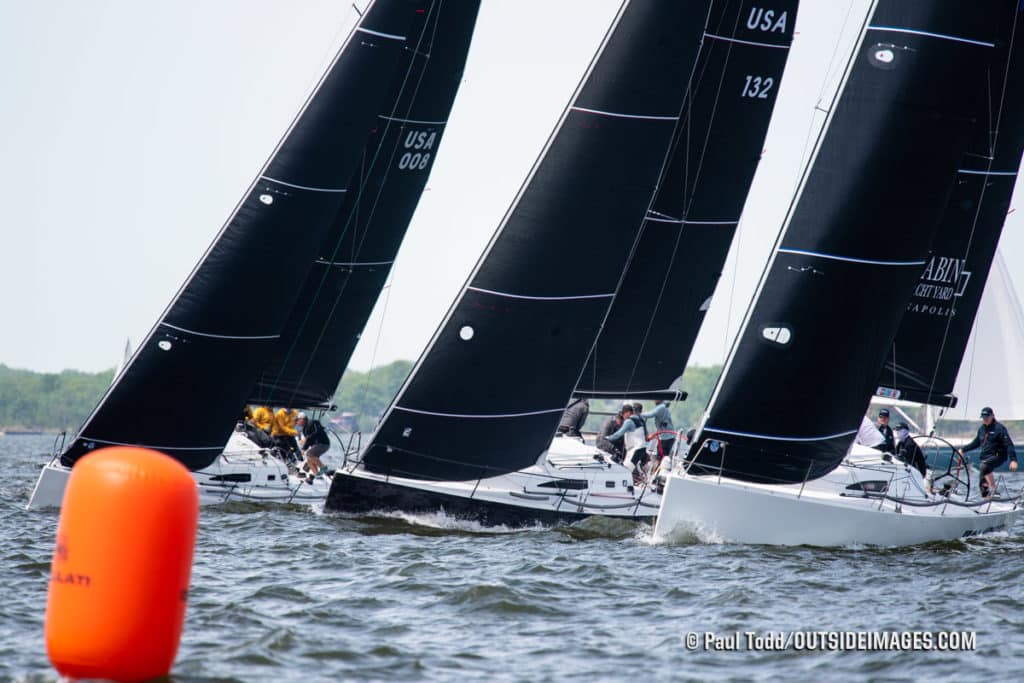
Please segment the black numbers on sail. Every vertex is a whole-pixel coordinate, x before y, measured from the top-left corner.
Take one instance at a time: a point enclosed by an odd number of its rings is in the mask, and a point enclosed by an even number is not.
[[[436,132],[420,131],[412,130],[406,133],[403,143],[406,150],[399,159],[398,166],[400,170],[425,170],[429,164],[431,159],[431,151],[436,141],[437,136]]]
[[[766,10],[758,7],[752,7],[751,11],[746,23],[748,29],[755,30],[786,33],[787,17],[788,12],[784,11],[780,13],[770,9]]]
[[[747,75],[743,90],[741,94],[742,97],[761,99],[767,99],[769,92],[775,83],[773,77],[764,77]]]

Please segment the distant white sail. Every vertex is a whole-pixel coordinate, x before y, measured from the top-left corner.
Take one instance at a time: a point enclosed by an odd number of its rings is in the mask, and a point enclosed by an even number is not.
[[[133,354],[133,351],[130,338],[126,338],[126,341],[122,356],[115,369],[112,379],[112,383],[121,373]]]
[[[958,398],[958,404],[947,416],[959,419],[976,419],[982,407],[991,406],[998,418],[1003,420],[1024,419],[1024,312],[1001,253],[998,250],[982,298],[971,336],[955,386],[954,393]]]

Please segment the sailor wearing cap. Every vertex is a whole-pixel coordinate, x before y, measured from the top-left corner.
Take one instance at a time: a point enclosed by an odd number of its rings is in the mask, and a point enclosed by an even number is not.
[[[896,450],[893,431],[889,425],[890,413],[888,409],[884,408],[879,410],[877,427],[885,442],[878,446],[877,449],[888,453],[895,454]]]
[[[993,471],[1004,463],[1010,458],[1010,471],[1016,471],[1018,467],[1017,456],[1011,439],[1005,427],[995,419],[994,413],[991,407],[984,407],[980,414],[983,424],[978,428],[976,437],[958,452],[962,455],[967,452],[980,448],[980,464],[981,492],[983,497],[987,497],[994,492],[995,484]]]

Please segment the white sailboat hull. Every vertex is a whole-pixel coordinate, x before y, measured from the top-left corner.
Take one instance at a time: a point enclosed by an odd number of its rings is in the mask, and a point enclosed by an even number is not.
[[[261,503],[302,504],[322,502],[327,496],[331,479],[325,475],[314,478],[311,482],[291,471],[288,465],[274,456],[266,454],[237,431],[232,436],[223,452],[209,467],[191,473],[198,486],[201,506],[245,501]],[[28,509],[60,508],[71,469],[62,465],[55,459],[43,468],[28,504]]]
[[[654,534],[657,540],[666,541],[696,536],[701,539],[754,544],[836,546],[862,545],[901,546],[948,540],[1010,528],[1022,511],[1016,500],[997,500],[979,505],[965,506],[946,502],[940,497],[924,493],[920,474],[896,463],[887,474],[881,464],[871,467],[872,476],[890,480],[892,498],[868,497],[849,493],[847,488],[860,474],[857,467],[842,466],[822,479],[802,485],[774,485],[749,483],[712,475],[691,475],[681,471],[674,472],[668,477]]]

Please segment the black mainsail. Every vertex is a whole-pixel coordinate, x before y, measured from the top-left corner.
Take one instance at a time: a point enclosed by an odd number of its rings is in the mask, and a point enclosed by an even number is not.
[[[479,7],[479,0],[437,0],[429,6],[426,27],[419,45],[412,45],[403,55],[397,76],[353,178],[341,209],[314,260],[296,306],[259,377],[250,399],[250,403],[327,408],[377,301],[430,174],[461,79]]]
[[[997,55],[987,81],[991,84],[989,112],[977,122],[974,137],[957,175],[956,187],[932,244],[932,248],[913,293],[879,379],[876,395],[942,406],[955,406],[954,387],[1011,201],[1024,151],[1024,18],[1024,10],[1018,9],[1011,36],[997,44]]]
[[[400,57],[410,43],[415,44],[424,24],[427,0],[375,0],[365,11],[262,170],[215,239],[119,377],[97,405],[60,459],[67,466],[94,449],[110,445],[140,445],[166,452],[191,469],[200,469],[211,463],[223,449],[261,368],[279,336],[319,247],[340,206]],[[261,293],[255,306],[253,292]]]
[[[622,6],[589,69],[480,261],[366,448],[363,461],[369,471],[424,479],[463,480],[514,471],[533,464],[546,450],[609,307],[662,170],[707,21],[710,0],[627,0]]]
[[[1016,0],[978,4],[931,0],[875,0],[755,296],[708,407],[694,450],[698,470],[710,469],[747,482],[792,483],[822,476],[836,467],[848,451],[874,389],[878,371],[889,348],[947,202],[976,119],[985,115],[983,91],[995,43]]]
[[[673,386],[685,367],[724,265],[759,160],[792,41],[798,5],[796,0],[715,1],[679,129],[675,138],[668,167],[645,221],[633,256],[575,393],[592,397],[685,398],[685,392]]]

